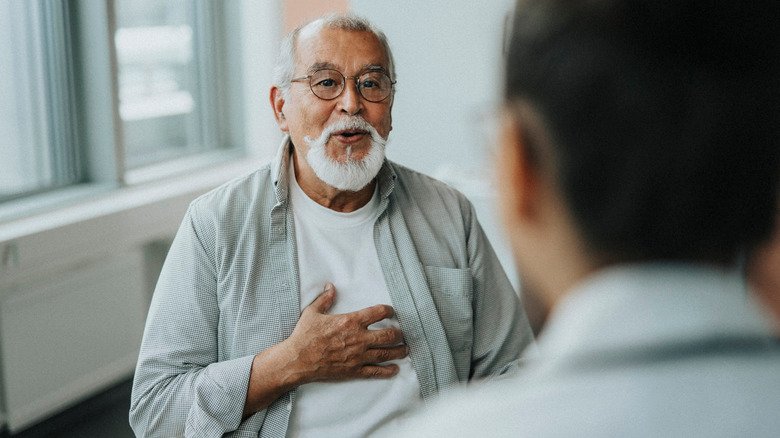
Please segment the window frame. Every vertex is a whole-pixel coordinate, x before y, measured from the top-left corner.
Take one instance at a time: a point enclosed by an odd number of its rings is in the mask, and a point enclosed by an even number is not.
[[[221,134],[223,144],[236,147],[232,149],[221,149],[174,162],[126,172],[123,161],[122,126],[119,122],[115,56],[112,36],[115,25],[110,19],[113,0],[82,1],[52,0],[61,3],[67,10],[73,35],[71,40],[73,61],[76,130],[78,135],[77,151],[82,173],[77,183],[0,201],[0,245],[21,236],[58,226],[64,221],[85,220],[97,213],[87,205],[121,199],[127,193],[143,190],[155,191],[162,186],[172,199],[181,195],[183,188],[177,181],[194,177],[199,181],[212,181],[226,176],[225,169],[251,169],[273,156],[282,137],[268,102],[268,88],[272,82],[273,64],[269,59],[275,59],[282,30],[282,5],[248,0],[222,2],[221,19],[231,31],[222,33],[223,43],[232,49],[221,54],[225,61],[216,67],[230,69],[230,80],[221,80],[222,94],[228,109],[219,114],[225,120]],[[144,208],[134,204],[130,208]]]
[[[46,64],[57,63],[40,67],[44,72],[45,94],[54,96],[46,103],[46,121],[52,126],[42,137],[52,151],[53,183],[41,188],[0,197],[0,223],[68,203],[90,191],[88,187],[98,192],[163,180],[251,156],[256,150],[248,146],[247,128],[243,122],[247,112],[245,94],[246,66],[242,58],[247,52],[242,49],[240,32],[226,32],[247,25],[243,15],[247,9],[254,10],[256,19],[258,8],[242,2],[215,2],[190,0],[195,10],[196,20],[193,24],[199,79],[197,86],[200,136],[204,144],[213,145],[175,158],[135,168],[128,168],[122,120],[119,113],[118,66],[114,37],[116,30],[116,0],[74,2],[66,0],[36,0],[33,7],[40,9],[43,20]]]

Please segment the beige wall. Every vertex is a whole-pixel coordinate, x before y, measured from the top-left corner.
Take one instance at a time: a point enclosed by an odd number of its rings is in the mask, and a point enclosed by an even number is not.
[[[327,13],[338,12],[347,12],[349,9],[349,0],[283,0],[283,9],[284,25],[283,29],[284,35],[298,26]]]

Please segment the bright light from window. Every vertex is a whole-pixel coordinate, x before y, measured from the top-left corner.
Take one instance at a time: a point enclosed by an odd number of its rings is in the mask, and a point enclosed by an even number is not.
[[[40,24],[40,13],[35,2],[0,2],[0,78],[0,162],[0,199],[34,191],[53,184],[53,174],[51,166],[51,151],[47,136],[49,130],[44,110],[48,102],[45,86],[42,30]]]
[[[117,19],[118,27],[115,36],[119,75],[120,114],[123,124],[127,168],[133,168],[161,161],[201,150],[203,146],[198,121],[198,100],[195,92],[198,70],[193,54],[195,45],[192,27],[194,12],[184,0],[117,0]]]

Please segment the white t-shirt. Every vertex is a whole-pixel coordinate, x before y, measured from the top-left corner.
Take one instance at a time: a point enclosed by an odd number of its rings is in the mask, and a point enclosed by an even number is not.
[[[304,193],[297,182],[291,164],[290,169],[290,196],[294,217],[301,290],[300,295],[301,309],[305,308],[322,292],[327,281],[333,283],[336,289],[336,300],[329,314],[347,313],[378,304],[392,304],[379,262],[373,236],[374,224],[378,215],[379,196],[376,190],[368,204],[354,212],[340,213],[319,205]],[[299,387],[291,414],[288,432],[289,437],[320,437],[325,436],[364,437],[380,425],[385,425],[399,415],[414,407],[421,400],[419,383],[410,358],[392,361],[400,366],[399,374],[389,379],[362,379],[329,383],[309,383]],[[392,318],[375,323],[369,328],[399,327],[398,319]]]

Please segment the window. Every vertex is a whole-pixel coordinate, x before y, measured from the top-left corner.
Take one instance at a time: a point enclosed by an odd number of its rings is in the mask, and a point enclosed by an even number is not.
[[[206,5],[184,0],[116,0],[117,28],[115,38],[118,66],[120,108],[126,163],[128,169],[219,147],[218,140],[210,135],[209,120],[214,120],[213,113],[217,109],[208,103],[216,101],[214,59],[208,55],[215,38],[212,27],[206,25],[212,17]]]
[[[1,0],[0,5],[0,163],[0,202],[81,183],[125,183],[125,172],[158,166],[151,174],[154,178],[182,170],[182,162],[203,164],[236,156],[222,152],[241,149],[242,141],[241,75],[234,53],[238,44],[235,36],[226,36],[225,29],[240,27],[239,8],[231,2],[214,2],[206,0],[110,0],[106,2],[73,2],[66,0]]]
[[[72,147],[75,142],[75,117],[69,115],[74,99],[73,77],[67,62],[70,52],[67,39],[58,35],[68,24],[68,16],[58,2],[37,2],[3,1],[0,5],[0,66],[0,127],[0,201],[78,182],[80,172],[76,162],[78,150]]]

